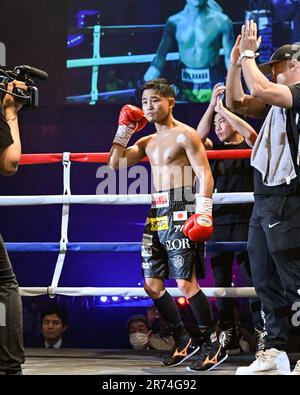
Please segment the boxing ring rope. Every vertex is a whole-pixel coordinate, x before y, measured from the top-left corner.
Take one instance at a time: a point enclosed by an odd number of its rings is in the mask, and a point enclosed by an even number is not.
[[[38,296],[46,294],[53,298],[55,295],[74,296],[102,296],[100,295],[111,296],[136,297],[140,297],[149,298],[142,287],[75,287],[53,287],[19,287],[21,296]],[[216,288],[208,287],[210,288],[201,287],[201,289],[206,296],[211,297],[225,297],[232,298],[255,297],[256,295],[254,288],[249,287],[223,288]],[[184,296],[178,288],[170,288],[166,287],[171,296],[176,297]]]
[[[63,160],[63,153],[48,153],[46,154],[22,154],[20,164],[23,165],[45,164],[58,163]],[[251,154],[251,149],[245,149],[241,150],[235,149],[237,150],[210,150],[206,152],[208,159],[241,159],[250,158]],[[71,162],[99,163],[107,163],[109,158],[109,153],[70,153],[69,157]],[[148,159],[146,157],[140,162],[148,162]]]
[[[67,241],[65,246],[68,251],[83,252],[120,252],[124,253],[141,252],[141,242],[100,242],[68,243]],[[28,242],[24,243],[5,243],[6,247],[9,252],[56,252],[60,251],[60,243],[42,243],[32,243]],[[234,250],[243,251],[247,250],[247,242],[206,242],[205,246],[207,252],[226,251],[230,251]]]
[[[142,194],[140,195],[66,195],[34,196],[13,196],[9,197],[5,196],[0,197],[0,206],[26,206],[37,205],[60,204],[77,204],[122,205],[140,205],[151,204],[151,194]],[[254,203],[253,193],[249,192],[243,193],[219,193],[213,194],[213,200],[214,204],[229,204],[250,203]]]
[[[20,163],[24,165],[62,163],[63,167],[63,195],[33,196],[0,196],[0,206],[15,206],[57,204],[62,204],[61,233],[60,242],[26,243],[5,243],[9,252],[59,252],[50,287],[20,287],[21,296],[32,296],[46,294],[53,296],[58,294],[73,296],[98,296],[102,295],[113,296],[136,296],[147,297],[143,288],[125,287],[104,287],[59,287],[58,285],[67,251],[82,252],[120,252],[124,253],[141,251],[141,242],[88,242],[84,243],[68,241],[68,229],[70,204],[100,204],[104,205],[113,204],[124,205],[151,204],[151,195],[72,195],[70,186],[71,174],[71,162],[92,163],[106,163],[109,153],[71,153],[67,152],[60,154],[23,154]],[[210,297],[251,297],[255,295],[254,288],[240,288],[203,288],[203,292]],[[215,193],[212,200],[216,204],[228,204],[249,203],[253,202],[253,193]],[[235,250],[246,251],[246,242],[206,242],[206,251],[231,251]],[[207,151],[208,159],[250,158],[251,150]],[[176,296],[183,296],[177,288],[169,288],[171,295]],[[148,158],[144,158],[143,162],[147,162]]]

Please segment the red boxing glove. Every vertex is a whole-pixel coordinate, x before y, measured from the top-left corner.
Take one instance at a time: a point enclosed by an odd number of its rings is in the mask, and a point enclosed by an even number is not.
[[[145,127],[148,122],[144,115],[142,110],[135,106],[127,104],[127,105],[123,106],[120,112],[118,123],[119,123],[119,126],[113,142],[113,143],[118,144],[124,147],[126,147],[130,139],[134,132],[139,131]]]
[[[146,126],[147,122],[147,120],[144,115],[143,110],[135,106],[127,104],[123,106],[120,112],[118,124],[119,122],[119,125],[123,125],[132,126],[130,127],[134,129],[134,131],[139,131]],[[136,126],[134,126],[134,123],[136,123]]]
[[[212,199],[204,197],[197,197],[196,213],[191,216],[185,223],[183,227],[183,232],[191,241],[198,242],[204,242],[208,240],[212,236],[213,232],[212,206]]]

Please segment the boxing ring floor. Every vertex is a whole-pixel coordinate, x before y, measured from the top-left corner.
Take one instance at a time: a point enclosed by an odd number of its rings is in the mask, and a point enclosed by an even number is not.
[[[26,349],[26,361],[23,367],[23,375],[30,375],[118,375],[148,375],[146,376],[173,375],[195,376],[204,375],[235,375],[236,367],[249,365],[254,359],[254,355],[245,353],[229,356],[227,360],[215,369],[209,372],[194,373],[185,369],[194,358],[192,358],[180,366],[171,368],[164,368],[160,366],[160,361],[166,354],[156,351],[150,351],[140,352],[131,350],[81,349]],[[300,357],[300,353],[289,353],[292,368]]]

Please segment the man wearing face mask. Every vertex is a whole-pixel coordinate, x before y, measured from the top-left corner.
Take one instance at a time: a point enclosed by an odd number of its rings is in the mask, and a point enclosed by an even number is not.
[[[149,344],[148,339],[150,330],[150,326],[148,321],[146,317],[142,315],[138,315],[136,316],[130,317],[127,323],[128,334],[129,336],[129,341],[133,348],[137,350],[142,350],[149,349]]]
[[[127,325],[128,332],[129,336],[129,341],[132,346],[134,350],[149,350],[151,349],[163,351],[170,351],[174,346],[175,342],[172,336],[165,336],[163,337],[159,334],[152,331],[150,324],[146,316],[142,315],[137,315],[129,318]]]

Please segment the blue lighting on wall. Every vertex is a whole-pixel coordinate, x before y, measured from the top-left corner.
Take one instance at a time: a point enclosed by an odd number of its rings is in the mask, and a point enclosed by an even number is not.
[[[68,48],[72,48],[77,46],[81,44],[84,40],[84,35],[82,34],[77,34],[72,35],[68,35],[67,46]]]
[[[101,14],[100,10],[81,10],[76,14],[77,22],[77,27],[83,27],[88,25],[92,25],[89,23],[87,23],[87,17],[96,16],[97,20],[99,19]]]

